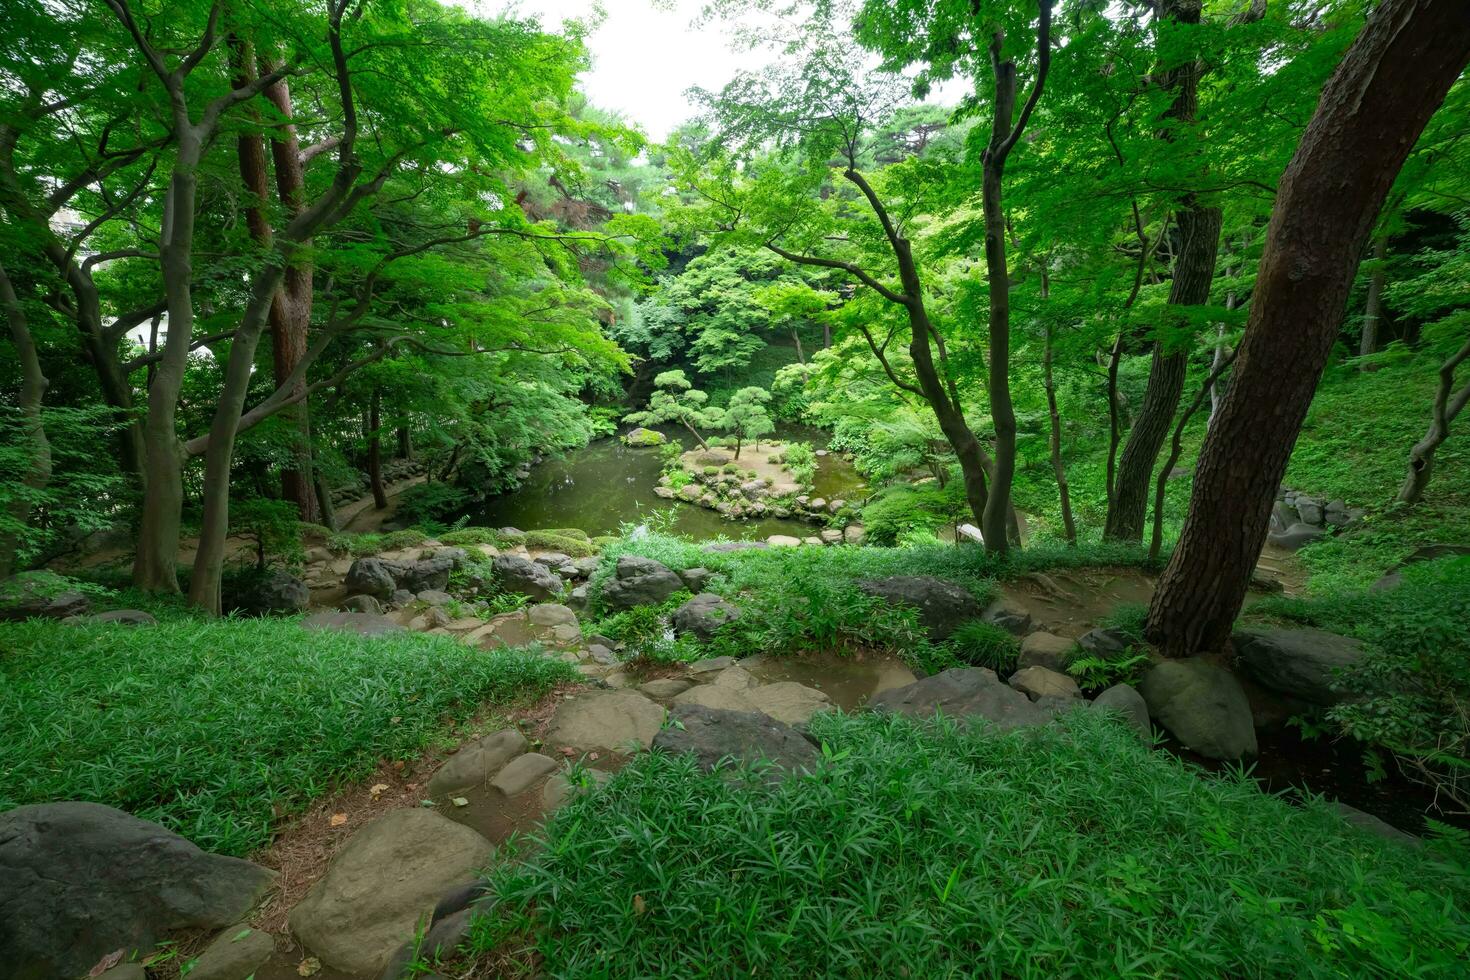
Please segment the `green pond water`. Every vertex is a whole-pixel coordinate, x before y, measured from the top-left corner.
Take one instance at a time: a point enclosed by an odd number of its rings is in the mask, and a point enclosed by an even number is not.
[[[712,510],[678,501],[661,499],[654,494],[663,466],[658,448],[626,448],[614,437],[597,441],[564,459],[550,460],[534,468],[520,490],[491,499],[470,513],[471,524],[493,527],[515,526],[524,530],[565,527],[578,528],[592,535],[615,534],[625,525],[647,526],[700,541],[723,537],[735,540],[759,540],[775,534],[802,536],[818,533],[819,525],[792,519],[728,520]],[[866,494],[865,483],[849,464],[835,454],[819,457],[814,494],[831,499],[860,500]],[[778,440],[807,442],[817,449],[825,444],[826,434],[818,430],[783,425],[776,434]]]

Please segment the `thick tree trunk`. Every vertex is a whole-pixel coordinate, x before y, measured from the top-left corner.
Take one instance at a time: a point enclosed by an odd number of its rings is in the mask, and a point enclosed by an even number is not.
[[[1470,59],[1470,8],[1461,0],[1384,0],[1373,12],[1324,89],[1316,111],[1279,185],[1245,334],[1239,347],[1233,380],[1200,455],[1186,524],[1150,606],[1145,635],[1172,656],[1222,648],[1228,639],[1268,529],[1271,508],[1317,384],[1337,337],[1356,265],[1386,195],[1424,127]]]
[[[1383,308],[1382,300],[1386,279],[1387,233],[1380,233],[1373,241],[1373,254],[1374,268],[1371,274],[1366,298],[1359,352],[1359,357],[1365,357],[1376,352],[1378,348],[1378,337]],[[1361,370],[1368,370],[1368,364],[1363,364]]]
[[[21,478],[22,487],[31,492],[43,491],[50,482],[52,470],[51,452],[42,417],[42,402],[49,383],[42,370],[37,349],[29,329],[27,318],[4,267],[0,263],[0,305],[5,308],[10,337],[15,347],[21,371],[21,383],[17,405],[30,452],[29,464]],[[21,540],[19,530],[30,522],[31,498],[21,493],[9,505],[9,518],[18,527],[14,533],[0,533],[0,580],[15,571],[16,557]]]
[[[397,432],[398,454],[399,458],[407,460],[413,458],[413,451],[411,435],[411,431],[407,425],[398,426]]]
[[[381,388],[375,385],[371,394],[367,422],[367,466],[371,490],[376,508],[380,510],[386,508],[388,504],[382,473],[381,460]]]
[[[314,294],[314,270],[309,247],[296,251],[286,269],[270,317],[274,377],[278,386],[286,384],[306,353]],[[295,219],[305,207],[305,179],[290,93],[285,79],[266,88],[263,93],[285,120],[272,138],[271,146],[278,197],[289,219]],[[304,375],[295,382],[290,394],[300,400],[285,410],[295,432],[294,466],[283,467],[281,475],[283,497],[296,503],[301,521],[313,522],[318,518],[312,489],[309,402],[304,396],[308,381]]]
[[[1455,391],[1455,373],[1459,365],[1470,358],[1470,341],[1467,341],[1458,351],[1442,364],[1432,409],[1431,423],[1425,435],[1411,450],[1406,477],[1396,498],[1400,502],[1412,504],[1419,502],[1432,476],[1435,451],[1450,436],[1450,425],[1470,400],[1470,383]]]

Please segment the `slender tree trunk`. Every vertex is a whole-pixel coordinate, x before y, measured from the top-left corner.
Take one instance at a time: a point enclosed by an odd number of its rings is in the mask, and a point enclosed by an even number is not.
[[[376,508],[380,510],[386,508],[388,504],[382,475],[381,460],[381,436],[380,432],[381,410],[381,388],[375,385],[372,390],[368,414],[367,435],[367,466],[372,494]]]
[[[798,329],[793,326],[792,335],[798,360],[798,363],[805,364],[806,360],[803,349]]]
[[[826,349],[832,347],[832,335],[830,323],[824,321],[822,325],[823,333],[823,348]]]
[[[0,263],[0,305],[5,309],[10,337],[16,349],[22,377],[17,406],[21,414],[23,430],[30,445],[30,462],[20,481],[25,490],[33,493],[43,491],[51,480],[52,458],[42,416],[42,402],[49,383],[42,370],[37,349],[22,306],[3,265]],[[16,557],[21,541],[19,529],[29,524],[32,499],[22,492],[9,505],[9,518],[18,527],[14,533],[0,533],[0,580],[15,571]]]
[[[1450,436],[1450,425],[1470,400],[1470,383],[1455,391],[1455,373],[1458,366],[1470,357],[1470,339],[1461,348],[1441,365],[1439,379],[1433,403],[1431,422],[1425,435],[1411,450],[1406,477],[1396,498],[1400,502],[1414,504],[1419,502],[1433,472],[1434,456],[1437,449]]]
[[[412,459],[413,455],[413,450],[411,436],[411,431],[407,425],[398,426],[397,432],[398,454],[399,458],[407,460]]]
[[[176,158],[165,201],[160,260],[168,317],[164,351],[148,393],[148,409],[142,426],[146,451],[144,496],[132,580],[141,590],[178,592],[177,562],[183,497],[182,472],[185,454],[177,433],[176,414],[192,340],[194,313],[192,302],[192,254],[198,167],[204,148],[205,135],[189,121],[186,108],[176,110]]]
[[[1077,533],[1071,505],[1069,488],[1061,450],[1061,421],[1055,389],[1053,374],[1053,331],[1049,323],[1044,326],[1045,332],[1043,367],[1043,377],[1050,421],[1050,456],[1058,489],[1060,505],[1066,540],[1069,545],[1075,546],[1077,542]]]
[[[993,34],[990,55],[994,89],[991,136],[982,159],[982,207],[986,232],[985,245],[989,306],[987,379],[990,410],[995,433],[995,454],[981,528],[988,554],[1003,557],[1008,554],[1013,529],[1019,541],[1019,529],[1010,497],[1015,469],[1017,428],[1009,380],[1010,322],[1010,280],[1006,254],[1006,221],[1003,198],[1003,177],[1008,156],[1023,133],[1034,108],[1044,90],[1052,53],[1050,36],[1052,0],[1039,0],[1036,73],[1031,91],[1018,119],[1015,110],[1017,91],[1016,64],[1013,59],[1001,60],[1005,37],[1000,30]]]
[[[1150,478],[1182,395],[1188,367],[1188,350],[1170,349],[1157,340],[1153,347],[1151,369],[1143,401],[1120,458],[1104,534],[1108,540],[1141,541],[1146,513]],[[1175,216],[1183,240],[1176,260],[1168,303],[1172,306],[1202,305],[1208,301],[1223,213],[1217,208],[1187,206]]]
[[[338,530],[338,525],[330,490],[319,468],[313,468],[313,483],[321,524],[331,530]]]
[[[281,278],[281,266],[273,264],[259,274],[241,325],[235,334],[225,366],[223,384],[220,391],[205,453],[205,467],[200,537],[190,579],[189,599],[192,605],[217,615],[221,612],[220,588],[228,536],[230,481],[234,447],[255,361],[255,353]]]
[[[1188,352],[1187,343],[1155,341],[1145,398],[1123,449],[1104,530],[1106,540],[1141,542],[1147,509],[1150,478],[1182,396],[1187,370]],[[1193,306],[1207,303],[1218,249],[1222,218],[1221,209],[1204,205],[1193,193],[1185,196],[1175,214],[1180,236],[1168,301],[1169,306]],[[1174,98],[1164,117],[1188,126],[1196,120],[1198,109],[1198,85],[1202,68],[1198,62],[1187,62],[1166,72],[1166,82]],[[1201,0],[1168,0],[1163,6],[1163,16],[1179,25],[1198,25],[1201,15]],[[1167,129],[1161,138],[1173,139]]]
[[[1195,476],[1190,509],[1179,542],[1161,578],[1147,617],[1146,636],[1171,656],[1221,649],[1228,639],[1268,529],[1273,502],[1316,387],[1338,334],[1352,279],[1364,245],[1391,186],[1425,126],[1470,59],[1470,8],[1461,0],[1386,0],[1377,6],[1323,90],[1317,109],[1279,185],[1244,338],[1239,346],[1234,375],[1214,426],[1207,435]]]
[[[1222,365],[1233,356],[1224,340],[1226,329],[1225,324],[1221,323],[1217,327],[1215,343],[1211,366],[1211,375],[1216,380],[1211,384],[1209,392],[1211,405],[1206,424],[1207,429],[1212,425],[1223,397],[1222,387],[1219,378],[1222,371]],[[1225,307],[1227,311],[1235,311],[1239,302],[1239,293],[1233,288],[1227,292]],[[1233,277],[1239,274],[1241,267],[1239,263],[1229,269],[1229,275]],[[1242,244],[1242,250],[1246,244],[1244,238]]]
[[[1151,536],[1148,555],[1150,563],[1157,560],[1162,546],[1163,517],[1166,489],[1169,477],[1182,454],[1182,437],[1189,421],[1201,406],[1206,395],[1214,392],[1216,383],[1221,375],[1234,359],[1234,353],[1220,359],[1214,366],[1194,399],[1179,418],[1173,431],[1170,453],[1156,478]]]
[[[1378,338],[1382,317],[1382,298],[1386,280],[1387,234],[1380,232],[1373,241],[1373,259],[1375,264],[1370,278],[1365,307],[1359,350],[1359,357],[1366,357],[1376,352],[1378,348]],[[1366,363],[1360,366],[1362,371],[1370,370]]]

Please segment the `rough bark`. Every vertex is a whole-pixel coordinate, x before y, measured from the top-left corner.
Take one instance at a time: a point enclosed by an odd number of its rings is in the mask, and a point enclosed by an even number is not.
[[[397,430],[397,442],[398,446],[397,453],[400,459],[412,459],[413,455],[413,448],[412,444],[411,431],[407,425],[400,425]]]
[[[25,490],[33,493],[44,490],[50,481],[52,470],[51,454],[42,416],[42,404],[49,382],[42,370],[36,345],[29,329],[27,318],[4,267],[0,263],[0,304],[5,310],[9,332],[21,369],[21,382],[17,406],[21,416],[23,430],[30,449],[30,463],[20,479]],[[14,570],[21,535],[17,532],[0,534],[0,579],[10,575]],[[32,499],[23,492],[10,503],[9,516],[18,528],[29,524]]]
[[[1374,238],[1372,258],[1375,264],[1371,274],[1366,299],[1359,349],[1359,357],[1367,357],[1378,350],[1378,338],[1383,309],[1382,299],[1386,281],[1387,234],[1381,233]],[[1366,363],[1360,367],[1365,371],[1370,369]]]
[[[1357,262],[1389,189],[1423,129],[1470,59],[1470,8],[1461,0],[1385,0],[1374,11],[1323,90],[1317,109],[1279,185],[1245,334],[1239,346],[1232,383],[1202,449],[1185,526],[1150,606],[1145,634],[1169,656],[1222,648],[1227,641],[1267,533],[1271,508],[1314,392],[1337,336]]]
[[[274,376],[277,385],[286,385],[306,353],[314,293],[314,268],[308,247],[297,252],[287,266],[270,315],[271,339]],[[285,120],[270,139],[278,197],[289,220],[297,218],[305,207],[305,176],[289,88],[284,78],[262,92]],[[306,380],[304,374],[295,380],[289,392],[299,400],[286,409],[296,436],[294,451],[295,465],[281,468],[282,496],[296,503],[301,521],[317,520],[311,469],[309,402],[305,396]]]
[[[1182,395],[1187,368],[1188,347],[1156,341],[1153,346],[1150,373],[1143,403],[1126,442],[1119,462],[1104,531],[1107,540],[1140,541],[1146,516],[1150,478]],[[1222,212],[1187,194],[1175,212],[1181,243],[1175,259],[1168,304],[1172,306],[1193,306],[1208,303],[1222,221]],[[1169,70],[1164,77],[1174,97],[1164,117],[1185,126],[1194,122],[1198,111],[1198,86],[1201,70],[1199,63],[1189,62]],[[1164,4],[1163,16],[1181,25],[1199,24],[1201,12],[1200,0],[1171,0]],[[1166,129],[1163,138],[1171,139]]]
[[[1470,400],[1470,383],[1455,391],[1455,374],[1458,366],[1470,357],[1470,339],[1461,348],[1441,365],[1438,384],[1432,406],[1431,421],[1425,436],[1411,449],[1406,476],[1396,499],[1400,502],[1413,504],[1419,502],[1432,476],[1435,452],[1450,436],[1450,425]]]

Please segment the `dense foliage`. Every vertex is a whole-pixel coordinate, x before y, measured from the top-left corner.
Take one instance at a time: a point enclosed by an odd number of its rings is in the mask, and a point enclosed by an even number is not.
[[[441,739],[447,721],[463,721],[483,710],[481,705],[537,696],[575,674],[566,664],[519,650],[480,652],[447,639],[406,633],[369,638],[338,631],[306,632],[293,620],[202,620],[174,613],[155,626],[133,629],[104,625],[59,628],[43,621],[0,625],[0,741],[5,745],[0,810],[27,803],[76,798],[103,803],[161,823],[210,850],[243,856],[267,844],[281,821],[343,783],[366,776],[384,759],[412,759]]]
[[[1144,747],[1130,730],[1096,712],[1075,712],[1063,726],[1001,735],[880,716],[820,715],[811,725],[824,750],[816,770],[769,786],[762,771],[699,773],[692,756],[643,755],[602,790],[557,814],[522,862],[500,864],[488,881],[496,901],[475,927],[470,946],[509,969],[560,975],[677,976],[707,973],[715,963],[732,971],[811,976],[1342,976],[1454,976],[1470,947],[1470,876],[1450,859],[1342,830],[1340,818],[1321,803],[1299,809],[1262,793],[1245,777],[1202,778],[1181,763]]]

